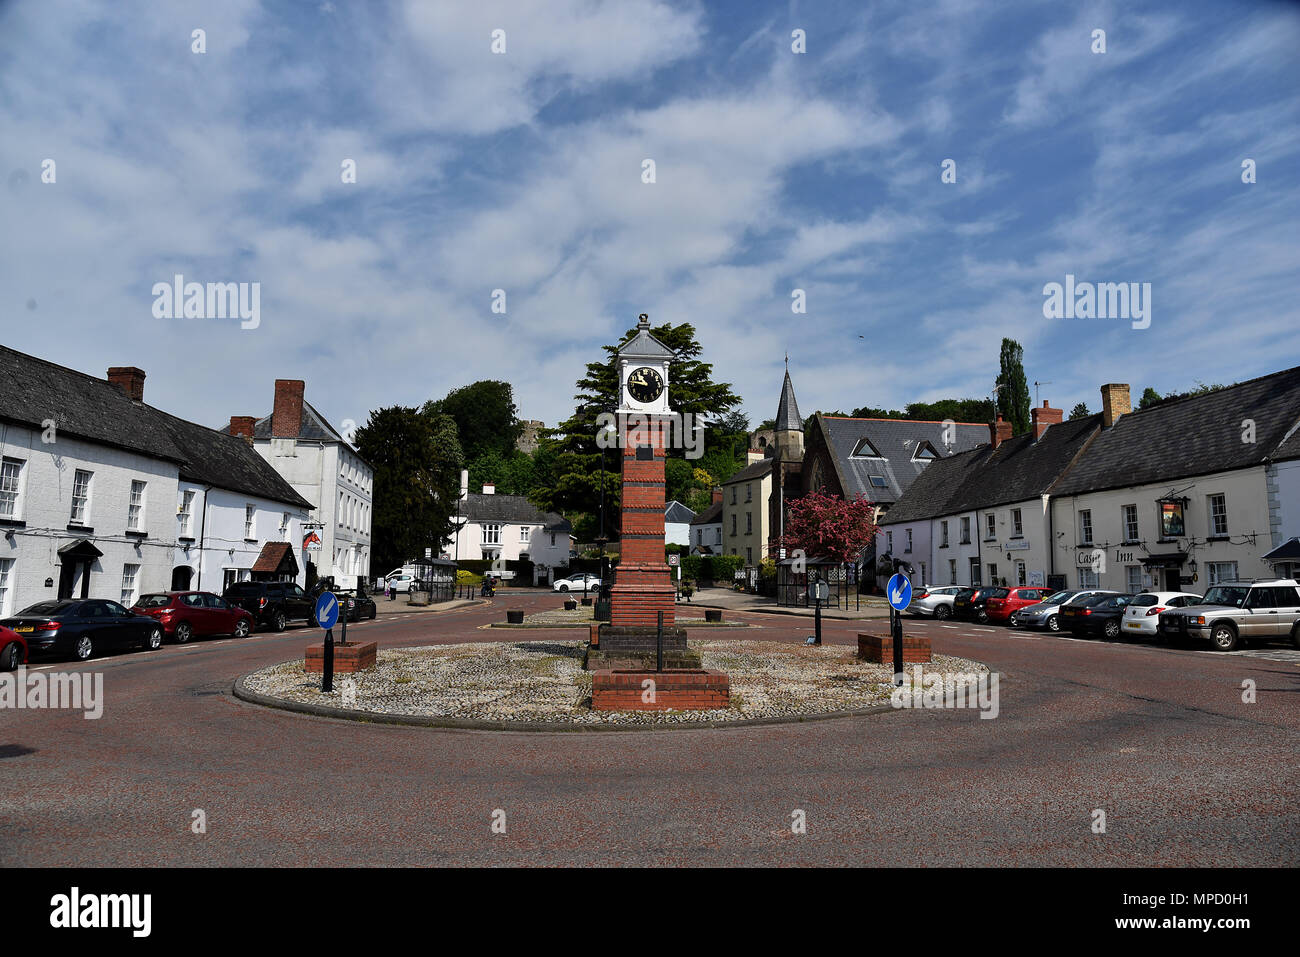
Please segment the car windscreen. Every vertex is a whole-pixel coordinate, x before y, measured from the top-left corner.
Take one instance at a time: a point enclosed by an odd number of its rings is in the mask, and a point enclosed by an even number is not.
[[[1158,602],[1157,596],[1152,594],[1140,594],[1133,599],[1132,604],[1141,607],[1155,606]]]
[[[1245,586],[1214,586],[1207,591],[1202,602],[1207,605],[1216,605],[1240,607],[1244,600],[1248,590]]]
[[[250,596],[259,595],[261,586],[259,583],[249,582],[242,583],[235,583],[225,590],[225,594],[235,597]]]
[[[135,604],[137,607],[146,608],[163,608],[170,604],[171,600],[171,596],[166,594],[148,594],[141,597]]]
[[[987,597],[1003,599],[1009,595],[1009,589],[1005,588],[996,588],[989,592]]]
[[[1069,591],[1061,591],[1051,595],[1044,599],[1044,604],[1059,604],[1067,601],[1077,593]]]
[[[56,616],[75,606],[75,601],[41,601],[25,608],[18,613],[21,616]]]

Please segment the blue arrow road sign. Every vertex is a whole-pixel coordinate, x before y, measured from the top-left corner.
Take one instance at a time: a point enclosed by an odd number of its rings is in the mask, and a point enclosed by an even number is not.
[[[325,591],[318,597],[315,607],[315,618],[320,627],[327,630],[332,629],[337,622],[339,614],[339,603],[333,592]]]
[[[900,572],[892,576],[887,585],[888,600],[892,607],[900,611],[906,608],[910,602],[912,593],[912,587],[908,578]]]

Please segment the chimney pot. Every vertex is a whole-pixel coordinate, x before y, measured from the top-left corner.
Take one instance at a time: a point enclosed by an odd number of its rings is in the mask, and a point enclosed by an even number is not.
[[[1059,424],[1063,421],[1063,411],[1049,406],[1048,401],[1044,400],[1041,408],[1035,408],[1031,410],[1031,417],[1035,441],[1039,441],[1050,425]]]
[[[146,373],[137,367],[110,367],[107,373],[107,381],[118,388],[131,399],[136,402],[143,402],[143,390]]]
[[[230,434],[243,438],[245,442],[251,446],[254,440],[254,429],[256,420],[255,416],[231,416],[228,430]]]
[[[995,450],[1000,447],[1001,443],[1012,437],[1012,425],[1004,420],[1000,413],[995,422],[989,422],[990,438],[990,445]]]
[[[1124,415],[1132,411],[1130,396],[1130,389],[1129,384],[1111,383],[1101,386],[1103,423],[1104,427],[1109,428]]]
[[[296,438],[301,430],[305,384],[303,380],[290,380],[276,379],[275,384],[275,396],[272,420],[272,436],[279,438]]]
[[[723,491],[721,487],[714,487],[712,490],[712,497],[711,504],[715,504],[721,502],[723,498]]]

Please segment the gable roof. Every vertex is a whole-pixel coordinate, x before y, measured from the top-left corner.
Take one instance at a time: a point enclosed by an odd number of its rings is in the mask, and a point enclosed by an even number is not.
[[[860,494],[874,503],[887,505],[898,501],[920,474],[952,454],[969,450],[989,440],[988,425],[972,423],[956,423],[951,447],[944,444],[945,423],[941,421],[839,417],[817,413],[813,420],[823,434],[846,498],[850,499]],[[927,463],[913,459],[917,445],[927,442],[940,457]],[[881,457],[854,458],[853,452],[865,438]],[[872,486],[871,475],[884,476],[885,487]]]
[[[727,479],[723,480],[720,484],[727,485],[742,481],[747,481],[763,477],[771,472],[774,460],[770,458],[765,458],[747,465]]]
[[[721,515],[723,507],[723,503],[719,501],[711,504],[708,508],[697,514],[691,521],[690,525],[703,525],[717,523],[721,523]]]
[[[1051,491],[1097,437],[1102,415],[1095,414],[1050,426],[1036,442],[1032,432],[1004,440],[996,450],[986,444],[969,451],[931,462],[881,521],[885,525],[928,519],[1028,500]]]
[[[180,469],[180,479],[238,492],[273,501],[311,509],[316,506],[306,500],[260,455],[242,438],[181,419],[151,407],[145,407],[160,422],[185,457]]]
[[[678,501],[674,500],[666,504],[665,509],[665,523],[688,524],[693,520],[696,514],[693,510]]]
[[[347,444],[342,437],[329,423],[325,417],[304,400],[302,404],[302,410],[297,438],[306,440]],[[273,415],[269,414],[255,421],[253,433],[255,439],[269,439],[273,437],[272,428]],[[220,430],[229,432],[229,423]]]
[[[1166,401],[1123,415],[1114,425],[1097,436],[1081,460],[1054,492],[1063,495],[1163,482],[1251,466],[1300,454],[1300,443],[1291,432],[1300,418],[1300,366],[1210,392]],[[1254,443],[1242,439],[1247,419],[1254,423]]]
[[[134,402],[117,387],[107,381],[0,345],[0,419],[43,432],[45,420],[53,420],[57,435],[69,436],[177,463],[184,457],[160,422],[150,414],[148,407]]]
[[[288,574],[297,575],[298,567],[291,543],[287,542],[265,542],[250,572],[259,573]]]
[[[465,520],[472,522],[486,522],[506,524],[541,524],[548,530],[560,531],[571,529],[570,522],[557,513],[543,511],[522,496],[469,493],[462,513]]]
[[[638,323],[635,334],[619,345],[616,351],[616,355],[626,355],[632,357],[663,358],[675,358],[676,354],[649,332],[649,323],[647,319],[642,318]]]

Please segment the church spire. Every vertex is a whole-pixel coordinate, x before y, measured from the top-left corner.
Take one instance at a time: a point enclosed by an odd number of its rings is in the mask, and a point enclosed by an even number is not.
[[[799,412],[791,378],[788,369],[788,354],[785,362],[787,364],[782,391],[774,426],[775,432],[792,431],[803,432],[804,422]]]

